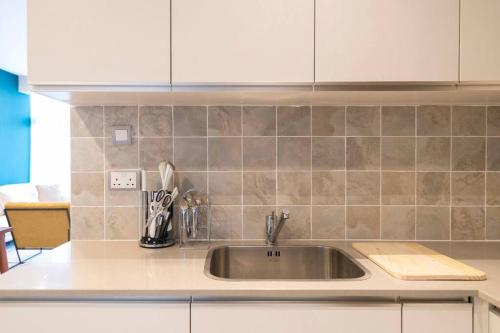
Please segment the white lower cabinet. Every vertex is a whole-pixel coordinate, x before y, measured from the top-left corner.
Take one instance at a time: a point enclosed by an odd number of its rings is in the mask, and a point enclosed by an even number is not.
[[[489,333],[500,333],[500,310],[496,309],[493,309],[489,311]]]
[[[403,306],[402,319],[403,323],[402,328],[402,333],[473,333],[473,305],[469,303],[405,303]]]
[[[332,333],[359,333],[363,332],[378,333],[401,333],[401,304],[362,304],[315,302],[204,302],[193,302],[191,309],[191,333]]]
[[[0,302],[0,327],[2,332],[30,333],[34,332],[43,333],[132,333],[149,331],[167,333],[189,333],[189,327],[190,307],[188,302],[179,303],[175,302],[164,303],[158,302],[85,302]]]

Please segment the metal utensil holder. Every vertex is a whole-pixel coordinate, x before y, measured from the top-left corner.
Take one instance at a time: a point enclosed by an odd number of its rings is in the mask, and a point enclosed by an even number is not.
[[[146,248],[162,248],[171,246],[175,244],[175,239],[173,223],[174,209],[174,203],[172,204],[166,209],[161,212],[158,218],[162,219],[162,222],[160,226],[156,226],[156,221],[153,221],[148,228],[148,223],[150,216],[150,203],[154,201],[159,191],[142,191],[142,198],[141,231],[141,237],[139,243],[140,246]],[[157,228],[159,229],[154,231],[155,237],[150,236],[150,228]],[[172,192],[166,192],[170,194]]]
[[[177,213],[177,221],[180,247],[208,247],[210,243],[211,219],[211,213],[209,197],[207,193],[193,189],[186,191],[180,198],[189,205],[187,209],[180,204],[176,207]]]

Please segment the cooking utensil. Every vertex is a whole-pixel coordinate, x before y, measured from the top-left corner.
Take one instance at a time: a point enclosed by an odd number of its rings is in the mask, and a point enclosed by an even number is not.
[[[174,167],[171,163],[166,161],[162,161],[159,165],[159,170],[162,183],[162,190],[167,191],[169,187],[172,176],[173,175]]]

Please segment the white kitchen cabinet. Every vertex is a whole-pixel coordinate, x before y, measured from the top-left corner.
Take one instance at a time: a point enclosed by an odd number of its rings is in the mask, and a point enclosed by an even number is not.
[[[330,82],[458,82],[459,42],[459,0],[322,0],[316,0],[316,24],[315,55],[316,59],[315,74],[316,82],[324,83]]]
[[[53,85],[166,85],[170,84],[170,0],[72,0],[28,0],[28,79],[30,84]]]
[[[413,304],[403,303],[402,322],[402,333],[473,333],[473,309],[472,304],[466,303],[417,303]]]
[[[382,333],[401,333],[401,306],[397,304],[358,304],[326,303],[260,302],[203,302],[199,303],[193,302],[191,310],[191,333],[276,333],[280,332],[293,333],[357,333],[361,332]]]
[[[492,309],[489,313],[489,333],[500,333],[500,310],[496,309]]]
[[[461,34],[460,50],[461,54],[460,61],[460,77],[461,81],[483,82],[488,81],[500,82],[500,40],[499,36],[500,28],[500,0],[461,0],[461,22],[460,26]]]
[[[151,302],[147,303],[137,302],[81,302],[75,303],[33,302],[0,302],[0,320],[2,332],[9,332],[26,333],[30,332],[47,333],[86,333],[91,332],[96,333],[100,332],[111,333],[133,333],[150,331],[166,333],[190,333],[189,320],[190,311],[188,302],[182,303],[171,303]]]
[[[314,0],[172,0],[172,84],[251,84],[310,83],[314,81]]]

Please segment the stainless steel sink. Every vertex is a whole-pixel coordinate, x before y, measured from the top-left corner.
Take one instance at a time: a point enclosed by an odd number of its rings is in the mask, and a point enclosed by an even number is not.
[[[207,256],[205,264],[205,272],[210,278],[236,280],[356,280],[368,278],[369,272],[353,258],[342,250],[333,247],[321,246],[222,246],[211,249]]]

